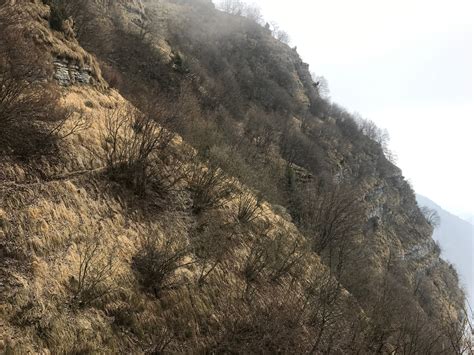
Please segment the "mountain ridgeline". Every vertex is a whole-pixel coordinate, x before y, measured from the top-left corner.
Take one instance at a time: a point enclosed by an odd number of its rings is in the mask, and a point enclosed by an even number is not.
[[[223,12],[206,0],[18,0],[0,2],[0,348],[8,353],[336,353],[458,354],[470,352],[468,315],[456,271],[440,257],[440,249],[431,237],[434,227],[418,207],[413,190],[389,158],[382,132],[370,122],[358,119],[324,97],[295,48],[291,48],[251,9],[235,9],[241,2],[226,1]]]

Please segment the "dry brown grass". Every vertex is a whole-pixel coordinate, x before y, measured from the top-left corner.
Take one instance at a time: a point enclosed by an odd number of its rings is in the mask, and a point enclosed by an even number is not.
[[[196,218],[189,210],[162,212],[153,218],[146,212],[132,206],[126,192],[116,195],[113,187],[98,170],[86,171],[100,168],[100,132],[104,124],[107,111],[126,103],[116,92],[106,96],[90,88],[71,88],[64,97],[62,104],[92,114],[91,127],[67,138],[63,147],[67,162],[66,168],[51,168],[57,178],[50,181],[33,181],[19,172],[27,170],[25,166],[5,163],[7,180],[14,181],[16,176],[16,184],[9,184],[3,179],[1,201],[0,229],[3,243],[13,246],[23,258],[22,263],[32,265],[26,271],[12,266],[7,273],[18,282],[8,288],[0,319],[3,324],[2,336],[13,338],[9,341],[17,352],[38,352],[46,348],[56,353],[77,351],[84,352],[103,351],[112,352],[125,349],[136,351],[137,341],[141,350],[162,349],[170,351],[184,351],[188,349],[207,349],[225,320],[229,321],[227,306],[230,302],[245,308],[242,298],[245,283],[240,272],[249,252],[247,245],[257,236],[249,226],[239,225],[234,217],[238,210],[238,197],[219,206],[210,216],[208,223],[230,225],[235,241],[233,249],[206,278],[205,283],[198,282],[202,272],[191,249],[182,263],[190,264],[175,271],[175,287],[161,292],[158,299],[150,298],[139,286],[132,266],[132,258],[139,250],[141,236],[153,233],[161,237],[160,244],[172,239],[187,242]],[[74,304],[75,291],[83,250],[100,237],[97,259],[105,259],[114,254],[114,266],[107,275],[104,285],[109,291],[78,308]],[[292,238],[301,238],[293,225],[275,214],[267,203],[261,202],[261,213],[248,223],[256,227],[272,224],[270,236],[284,230]],[[305,271],[321,267],[317,259],[308,258]],[[133,329],[134,334],[120,335],[118,329]],[[86,107],[85,102],[92,102],[94,108]]]
[[[252,232],[237,225],[230,210],[238,210],[238,200],[230,201],[220,207],[221,212],[214,214],[210,222],[234,225],[236,242],[234,250],[207,276],[205,285],[197,283],[202,271],[194,261],[195,255],[190,251],[185,260],[189,266],[176,270],[176,287],[162,293],[158,299],[153,300],[140,290],[130,262],[140,246],[141,236],[158,232],[162,244],[168,240],[181,240],[186,243],[195,218],[190,211],[162,211],[160,217],[150,219],[145,211],[131,209],[126,192],[118,196],[100,172],[101,131],[105,125],[106,112],[126,103],[117,93],[105,95],[91,88],[70,88],[62,100],[62,105],[89,113],[92,117],[90,127],[66,139],[63,145],[67,166],[43,168],[44,173],[51,174],[50,181],[32,180],[28,172],[30,168],[18,163],[5,161],[1,185],[1,202],[0,229],[2,237],[0,244],[14,248],[23,259],[21,263],[32,265],[26,269],[16,268],[13,263],[6,272],[17,281],[8,288],[0,317],[3,324],[2,337],[12,337],[10,341],[17,352],[37,352],[46,347],[54,352],[93,351],[116,351],[124,348],[135,349],[133,344],[139,340],[142,350],[162,348],[183,351],[179,344],[185,343],[204,349],[209,332],[216,331],[225,316],[222,304],[230,302],[230,297],[239,300],[245,285],[239,272],[248,252],[240,241],[254,239]],[[107,275],[103,286],[110,291],[78,308],[74,306],[75,291],[82,252],[98,239],[101,246],[97,251],[97,261],[114,255],[114,266]],[[295,232],[295,228],[272,212],[268,204],[262,203],[262,212],[253,223],[257,225],[278,221],[274,229],[286,228]],[[115,326],[132,328],[137,334],[123,337],[118,335]],[[182,144],[178,138],[174,144]]]

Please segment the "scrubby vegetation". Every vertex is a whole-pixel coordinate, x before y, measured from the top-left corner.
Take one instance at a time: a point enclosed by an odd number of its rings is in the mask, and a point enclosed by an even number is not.
[[[25,21],[25,16],[20,14],[15,17],[3,17],[0,26],[1,39],[0,39],[0,152],[7,154],[20,155],[25,157],[53,151],[59,140],[87,127],[87,117],[81,112],[76,112],[58,107],[59,94],[56,87],[45,80],[52,74],[47,65],[48,59],[44,52],[36,48],[27,30],[18,26],[21,21]]]
[[[470,351],[468,318],[455,270],[438,256],[440,251],[430,237],[437,216],[418,208],[412,190],[390,158],[385,133],[370,122],[363,121],[330,101],[320,80],[318,86],[295,50],[289,47],[276,25],[265,26],[257,9],[235,1],[224,1],[218,10],[206,0],[186,1],[19,1],[1,6],[0,15],[0,185],[0,350],[9,352],[94,353],[435,353],[458,354]],[[76,71],[86,68],[95,79],[88,84],[61,84],[53,79],[58,55]],[[97,62],[110,86],[106,86]],[[35,136],[25,135],[31,126]],[[29,148],[16,148],[21,141]],[[93,59],[81,46],[97,56]],[[38,149],[44,144],[55,149]]]

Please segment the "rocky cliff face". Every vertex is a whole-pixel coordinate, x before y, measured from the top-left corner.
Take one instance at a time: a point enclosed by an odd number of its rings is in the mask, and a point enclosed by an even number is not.
[[[463,296],[454,272],[441,258],[431,237],[432,229],[418,208],[413,192],[399,169],[386,158],[381,145],[366,135],[348,112],[321,97],[297,51],[274,39],[269,31],[249,19],[218,12],[210,1],[85,1],[88,16],[78,16],[79,42],[47,27],[51,9],[38,1],[2,7],[1,17],[26,9],[30,17],[19,24],[42,35],[36,45],[49,54],[53,88],[62,94],[58,104],[72,114],[61,128],[80,127],[59,141],[54,156],[43,153],[37,160],[6,156],[1,160],[0,189],[0,296],[0,347],[7,351],[57,353],[129,352],[334,353],[458,353],[467,346],[462,336],[464,329]],[[127,156],[148,133],[157,144],[147,164],[113,164],[117,149]]]

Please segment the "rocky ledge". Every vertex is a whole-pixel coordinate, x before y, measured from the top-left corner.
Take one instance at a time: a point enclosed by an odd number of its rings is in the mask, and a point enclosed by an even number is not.
[[[64,86],[68,86],[76,84],[92,84],[94,80],[92,74],[91,68],[86,65],[82,66],[67,59],[62,58],[58,58],[53,62],[54,66],[54,78],[58,81],[60,85]]]

